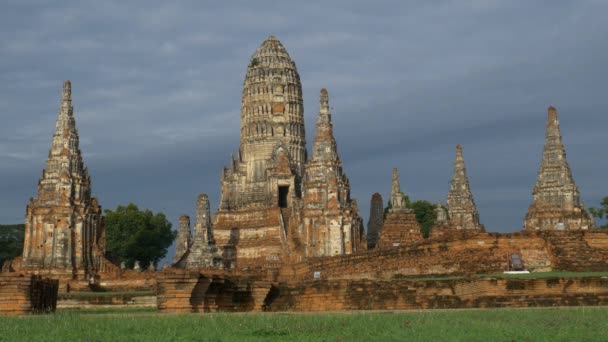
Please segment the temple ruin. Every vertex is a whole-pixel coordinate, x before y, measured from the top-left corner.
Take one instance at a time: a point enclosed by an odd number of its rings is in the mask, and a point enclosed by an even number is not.
[[[71,81],[64,81],[56,127],[47,161],[38,184],[38,196],[30,200],[26,210],[24,247],[22,259],[14,261],[12,267],[37,272],[50,271],[76,275],[81,278],[86,278],[100,271],[105,263],[105,232],[102,215],[102,210],[96,198],[91,196],[91,180],[87,169],[84,164],[79,145],[79,138],[75,122],[71,96]]]
[[[406,195],[402,190],[397,168],[393,169],[390,196],[386,213],[380,193],[372,195],[367,235],[338,152],[327,88],[320,91],[314,138],[309,156],[306,146],[302,89],[295,64],[279,40],[271,36],[263,42],[249,61],[242,92],[240,143],[238,151],[221,173],[219,209],[213,216],[208,195],[201,193],[196,200],[196,216],[193,229],[188,215],[180,217],[173,265],[157,272],[153,264],[141,265],[138,260],[133,270],[113,265],[104,258],[105,233],[101,207],[91,195],[91,181],[80,152],[71,99],[71,82],[64,81],[61,104],[49,156],[38,186],[38,195],[27,204],[24,255],[6,264],[0,279],[0,312],[19,313],[54,310],[58,294],[88,291],[146,291],[161,312],[177,312],[392,309],[523,306],[544,305],[606,305],[606,277],[583,275],[577,278],[515,279],[501,278],[499,273],[512,268],[513,255],[531,272],[561,271],[580,272],[608,270],[608,231],[594,229],[592,218],[585,209],[567,163],[555,108],[549,107],[545,144],[533,201],[526,216],[524,230],[513,233],[488,233],[480,222],[466,171],[462,146],[458,145],[446,206],[439,201],[434,210],[436,220],[429,237],[425,239]],[[445,278],[420,281],[420,276]],[[37,293],[47,293],[43,302]],[[40,272],[52,279],[40,278]],[[9,302],[18,297],[18,305]]]
[[[304,257],[349,254],[365,248],[365,233],[356,202],[350,196],[350,183],[343,171],[334,136],[327,89],[321,89],[320,105],[311,157],[309,158],[306,148],[302,92],[299,75],[295,64],[279,40],[270,35],[250,58],[244,82],[242,97],[240,145],[237,155],[231,159],[230,167],[222,169],[219,210],[208,223],[208,240],[213,240],[222,258],[223,268],[278,268],[285,260],[299,260]],[[192,250],[203,232],[195,230],[189,260],[193,258]],[[196,266],[190,260],[188,265]]]
[[[575,182],[569,165],[566,159],[566,153],[562,140],[556,108],[551,106],[548,110],[544,149],[536,183],[533,190],[533,202],[530,206],[525,217],[524,226],[525,230],[573,230],[593,228],[594,220],[586,210],[580,198],[580,194]]]
[[[388,211],[384,219],[383,225],[380,231],[377,248],[390,248],[399,247],[403,245],[410,245],[423,239],[420,226],[416,219],[413,209],[407,207],[408,201],[407,197],[401,190],[397,168],[394,168],[392,178],[391,193]]]

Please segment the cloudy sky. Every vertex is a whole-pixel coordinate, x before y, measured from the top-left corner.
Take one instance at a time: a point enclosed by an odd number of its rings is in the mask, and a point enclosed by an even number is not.
[[[608,195],[606,146],[608,55],[608,0],[551,1],[481,0],[455,1],[285,1],[128,1],[37,1],[3,0],[0,10],[0,223],[22,223],[28,198],[33,196],[49,149],[63,79],[72,79],[74,109],[84,157],[92,176],[94,192],[106,209],[133,202],[144,208],[165,212],[175,226],[180,213],[192,215],[198,193],[208,192],[214,208],[218,206],[220,169],[238,148],[241,87],[249,57],[268,35],[277,35],[297,64],[303,86],[308,143],[312,143],[320,87],[329,89],[339,151],[366,222],[372,193],[379,191],[386,199],[390,191],[391,168],[399,167],[403,190],[413,199],[445,200],[452,171],[455,144],[462,144],[473,193],[487,230],[505,232],[521,229],[541,157],[547,106],[557,106],[570,164],[586,206],[597,206],[601,198]]]

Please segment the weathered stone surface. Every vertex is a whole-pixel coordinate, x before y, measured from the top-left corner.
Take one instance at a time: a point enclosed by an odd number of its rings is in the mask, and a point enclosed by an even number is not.
[[[288,186],[289,198],[300,196],[299,184],[303,175],[306,155],[302,92],[299,75],[295,64],[281,43],[271,35],[257,50],[253,55],[248,66],[243,87],[241,114],[241,140],[237,158],[232,160],[231,167],[223,170],[221,189],[220,211],[241,209],[255,207],[267,207],[276,206],[278,202],[278,186]]]
[[[199,313],[229,311],[262,311],[267,300],[271,287],[271,283],[262,279],[258,276],[252,276],[240,274],[219,274],[212,271],[189,271],[173,269],[161,272],[158,277],[158,291],[157,302],[159,313],[184,313],[195,312]]]
[[[312,157],[305,165],[305,178],[303,184],[303,210],[305,243],[304,248],[307,256],[315,256],[349,254],[365,248],[365,234],[363,225],[356,206],[350,196],[350,183],[343,171],[334,136],[329,103],[329,96],[326,89],[322,89],[320,93],[320,107],[317,122]]]
[[[26,211],[24,248],[20,268],[36,272],[49,269],[64,270],[66,274],[73,274],[87,278],[112,266],[104,259],[105,245],[105,230],[102,217],[102,210],[96,199],[91,196],[91,181],[79,148],[79,138],[75,123],[71,98],[71,81],[64,81],[62,97],[54,135],[47,162],[38,185],[38,196],[30,200]]]
[[[298,261],[310,256],[331,255],[352,253],[366,248],[365,232],[356,201],[350,197],[350,183],[343,170],[334,136],[327,89],[321,91],[317,129],[310,159],[308,159],[306,149],[301,85],[295,64],[281,43],[271,35],[252,56],[245,78],[242,101],[240,147],[236,158],[232,158],[231,166],[222,170],[219,211],[212,218],[213,231],[208,230],[208,241],[215,241],[224,267],[247,269],[278,269],[286,262]],[[190,249],[189,263],[198,258],[193,254],[195,241]]]
[[[471,192],[468,178],[466,172],[465,164],[463,156],[463,150],[461,145],[456,145],[456,156],[454,164],[454,171],[449,190],[447,200],[450,227],[454,229],[467,229],[484,230],[484,226],[479,223],[479,214]]]
[[[374,193],[371,198],[370,211],[370,215],[368,223],[367,236],[368,249],[375,248],[377,244],[380,231],[382,228],[384,221],[384,206],[382,196],[378,193]]]
[[[176,264],[177,267],[191,269],[195,269],[207,267],[223,267],[222,259],[215,244],[215,241],[212,237],[213,232],[211,222],[209,198],[206,194],[200,194],[197,201],[197,208],[196,215],[197,221],[194,230],[194,235],[191,244],[180,260]]]
[[[408,245],[384,249],[376,249],[351,255],[338,256],[312,259],[282,269],[282,279],[289,280],[302,279],[311,280],[315,271],[321,272],[322,279],[385,279],[397,276],[414,276],[482,274],[500,273],[508,269],[509,255],[515,253],[520,254],[525,268],[533,272],[558,271],[608,271],[608,231],[599,230],[579,231],[527,231],[505,234],[480,232],[476,230],[452,230],[453,234],[437,239],[429,239]]]
[[[524,228],[528,230],[549,230],[553,229],[572,230],[593,228],[593,219],[586,210],[580,198],[580,194],[573,178],[571,170],[567,161],[559,125],[557,110],[553,107],[549,107],[542,161],[538,173],[538,177],[533,192],[533,202],[530,206],[525,218]]]
[[[405,194],[401,190],[399,181],[398,172],[397,168],[393,168],[392,182],[391,189],[390,205],[389,210],[390,213],[413,213],[413,209],[407,208],[407,203]]]
[[[401,190],[399,180],[397,167],[393,171],[391,191],[391,200],[389,209],[384,220],[378,241],[378,248],[392,248],[404,245],[409,245],[419,241],[423,240],[420,226],[412,209],[406,207],[406,196]]]
[[[5,315],[22,315],[32,313],[54,312],[56,307],[58,288],[58,281],[34,275],[28,275],[13,273],[2,273],[0,276],[0,316]]]
[[[176,239],[176,247],[174,256],[173,261],[174,264],[178,262],[184,255],[187,252],[191,245],[191,235],[190,218],[186,215],[182,215],[179,219],[179,224],[178,233]]]
[[[484,308],[561,306],[592,306],[608,304],[608,281],[600,276],[590,277],[531,279],[487,278],[476,278],[452,280],[428,280],[424,281],[408,280],[326,280],[297,283],[282,283],[270,290],[276,294],[268,300],[264,308],[268,311],[325,311],[348,310],[390,310],[423,309]]]

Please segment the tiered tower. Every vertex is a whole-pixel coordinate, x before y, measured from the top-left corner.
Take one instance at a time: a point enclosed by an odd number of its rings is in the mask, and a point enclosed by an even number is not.
[[[456,156],[454,164],[454,172],[447,198],[447,203],[450,225],[453,229],[484,230],[483,226],[479,222],[479,214],[471,192],[468,178],[466,172],[462,146],[459,143],[456,147]]]
[[[326,89],[321,89],[320,96],[320,107],[317,119],[315,137],[312,149],[312,159],[305,165],[304,192],[303,200],[305,221],[304,226],[307,237],[307,245],[308,255],[315,256],[349,254],[360,249],[365,249],[361,242],[365,240],[364,228],[356,206],[350,198],[350,186],[348,178],[344,173],[337,149],[337,145],[333,133],[333,127],[330,110],[328,93]]]
[[[389,248],[409,245],[415,242],[423,240],[420,226],[417,221],[415,214],[412,209],[407,207],[407,196],[401,191],[397,167],[393,169],[391,192],[390,206],[385,218],[383,226],[380,232],[378,243],[378,248]]]
[[[370,215],[368,223],[367,240],[368,245],[368,249],[375,248],[378,241],[378,237],[384,221],[384,209],[382,196],[378,193],[374,193],[371,198],[370,211]]]
[[[355,200],[350,199],[350,184],[343,172],[334,137],[327,91],[322,89],[316,135],[311,158],[307,160],[301,84],[295,64],[281,43],[271,35],[262,44],[250,59],[243,87],[241,114],[240,146],[237,156],[222,172],[219,210],[212,218],[214,233],[209,235],[215,240],[226,268],[279,270],[288,261],[299,261],[308,256],[347,254],[366,247],[364,229]]]
[[[105,231],[102,219],[102,210],[96,199],[91,196],[91,181],[79,148],[79,138],[75,123],[71,98],[71,81],[64,81],[60,109],[47,161],[38,185],[38,196],[30,200],[26,210],[24,249],[21,264],[23,268],[35,270],[59,270],[79,276],[89,276],[98,272],[104,263],[105,241]]]
[[[304,127],[302,91],[298,72],[295,64],[279,40],[271,35],[257,50],[250,59],[244,82],[242,96],[240,145],[237,158],[232,160],[231,166],[223,171],[220,210],[237,209],[255,207],[277,207],[279,200],[284,201],[288,197],[300,197],[300,184],[307,158]],[[277,175],[277,170],[280,166],[282,156],[286,159],[289,175]],[[276,178],[286,179],[293,178],[287,184],[277,185],[282,182]],[[278,185],[283,187],[279,193]]]
[[[548,115],[542,161],[538,173],[537,181],[533,191],[533,202],[530,206],[526,215],[524,225],[526,230],[540,230],[563,229],[567,230],[588,229],[593,227],[593,220],[585,209],[580,197],[579,191],[573,178],[572,173],[566,158],[566,153],[562,140],[556,108],[550,106],[548,110]]]

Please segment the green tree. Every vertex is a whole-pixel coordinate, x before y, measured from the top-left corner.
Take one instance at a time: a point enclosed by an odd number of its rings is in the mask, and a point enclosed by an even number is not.
[[[109,259],[115,262],[124,262],[131,268],[136,260],[140,261],[141,266],[146,268],[150,261],[156,263],[165,256],[168,248],[172,243],[176,236],[176,232],[172,231],[172,226],[163,213],[154,214],[151,210],[140,210],[135,204],[131,203],[126,206],[119,205],[114,211],[105,209],[106,242],[106,254]]]
[[[608,197],[604,197],[601,203],[600,202],[601,207],[599,208],[590,208],[589,210],[591,214],[601,220],[608,220]],[[603,224],[605,225],[600,226],[600,228],[608,228],[608,224]]]
[[[433,225],[435,224],[436,217],[434,212],[435,206],[431,202],[424,200],[417,200],[412,202],[407,206],[412,209],[413,209],[416,216],[416,221],[420,224],[422,233],[424,238],[428,238]]]
[[[13,259],[21,255],[22,254],[24,239],[24,224],[15,224],[13,225],[0,225],[0,269],[5,261]]]
[[[424,237],[428,238],[433,225],[434,225],[436,219],[434,210],[435,206],[431,202],[424,200],[420,200],[410,201],[409,197],[405,196],[406,207],[414,210],[416,217],[417,222],[421,225],[421,232]],[[384,218],[392,206],[389,199],[387,206],[384,210]]]

